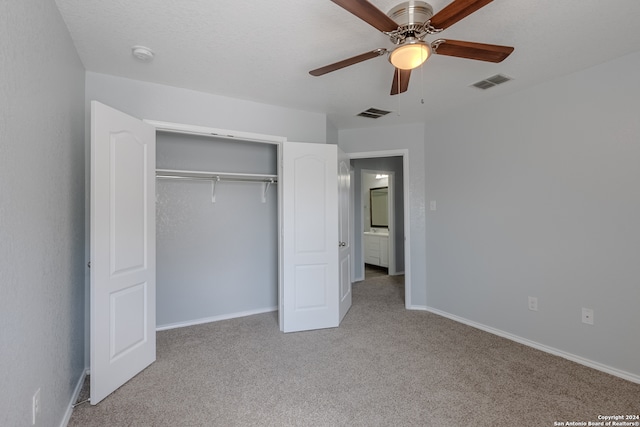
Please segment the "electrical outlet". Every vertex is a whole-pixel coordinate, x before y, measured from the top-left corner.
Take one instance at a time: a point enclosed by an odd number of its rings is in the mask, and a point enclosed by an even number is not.
[[[40,387],[34,394],[32,398],[32,425],[36,425],[36,423],[38,416],[39,415],[41,406],[40,395],[41,389],[40,391]]]
[[[437,210],[436,201],[437,200],[431,200],[430,203],[430,209],[431,211],[435,211]]]
[[[594,310],[592,309],[582,307],[582,323],[588,324],[590,325],[594,325]]]
[[[529,310],[534,311],[538,311],[538,302],[537,297],[533,297],[529,296],[528,299],[528,306]]]

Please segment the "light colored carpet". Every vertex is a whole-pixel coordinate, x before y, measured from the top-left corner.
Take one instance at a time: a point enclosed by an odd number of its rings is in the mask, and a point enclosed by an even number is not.
[[[354,284],[352,307],[339,328],[290,334],[279,333],[276,313],[272,313],[159,332],[156,362],[95,407],[85,404],[75,408],[69,426],[471,426],[553,426],[555,421],[598,421],[598,415],[640,414],[640,386],[429,313],[404,310],[402,276],[382,276]]]

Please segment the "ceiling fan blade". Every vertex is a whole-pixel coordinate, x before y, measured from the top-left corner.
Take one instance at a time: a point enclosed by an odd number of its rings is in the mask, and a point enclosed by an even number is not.
[[[432,51],[437,54],[497,63],[501,62],[509,56],[514,51],[514,47],[461,41],[445,39],[439,39],[432,43]]]
[[[381,48],[352,57],[347,59],[312,70],[308,73],[314,76],[320,76],[325,74],[354,64],[383,55],[388,50]]]
[[[432,26],[439,29],[445,29],[459,21],[493,1],[494,0],[455,0],[433,16],[430,21]]]
[[[410,81],[411,70],[404,70],[396,68],[393,79],[390,95],[394,95],[408,91],[409,79]]]
[[[371,25],[380,31],[385,32],[396,30],[398,28],[398,24],[380,10],[366,0],[330,0],[333,2]]]

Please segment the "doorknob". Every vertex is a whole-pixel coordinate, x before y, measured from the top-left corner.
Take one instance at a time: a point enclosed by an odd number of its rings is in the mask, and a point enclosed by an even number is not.
[[[346,242],[339,242],[339,247],[344,247],[346,246]]]

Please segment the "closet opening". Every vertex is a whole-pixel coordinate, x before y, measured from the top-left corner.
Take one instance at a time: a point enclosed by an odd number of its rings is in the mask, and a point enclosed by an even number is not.
[[[91,100],[90,255],[91,262],[89,303],[90,325],[91,404],[96,404],[156,360],[156,331],[278,310],[271,318],[283,333],[337,327],[351,305],[349,250],[339,251],[346,239],[340,240],[340,231],[348,230],[348,213],[349,181],[343,153],[335,145],[289,142],[283,137],[140,119]]]
[[[168,329],[278,310],[279,261],[278,172],[279,144],[238,139],[160,131],[156,133],[156,318],[157,330]],[[275,313],[273,323],[277,326],[278,319]]]

